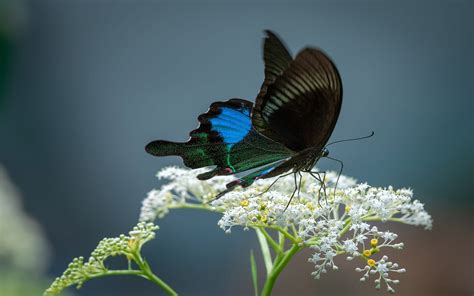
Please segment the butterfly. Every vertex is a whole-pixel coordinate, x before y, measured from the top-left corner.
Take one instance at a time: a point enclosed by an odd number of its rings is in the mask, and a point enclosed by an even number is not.
[[[185,165],[191,169],[214,166],[214,168],[197,176],[201,180],[207,180],[215,176],[232,175],[251,170],[251,172],[227,184],[226,189],[215,197],[218,198],[239,186],[248,187],[257,179],[269,178],[293,173],[295,177],[295,189],[290,201],[296,190],[296,173],[310,172],[320,158],[329,155],[325,146],[338,120],[342,102],[342,82],[336,66],[322,50],[312,47],[303,48],[294,59],[279,37],[267,29],[263,43],[264,80],[254,104],[247,100],[235,98],[222,102],[212,102],[208,111],[198,117],[199,124],[198,128],[190,132],[190,138],[187,142],[179,143],[162,140],[157,140],[146,145],[146,151],[155,156],[177,155],[183,159]]]

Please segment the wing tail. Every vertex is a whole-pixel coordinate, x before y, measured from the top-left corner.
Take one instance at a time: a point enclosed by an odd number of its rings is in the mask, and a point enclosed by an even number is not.
[[[145,149],[147,153],[151,154],[155,156],[168,156],[173,155],[182,156],[183,154],[183,148],[185,144],[186,143],[179,143],[162,140],[155,140],[157,141],[153,141],[146,145]]]
[[[162,140],[156,140],[146,145],[145,150],[150,154],[156,156],[180,156],[183,160],[184,164],[190,168],[194,169],[209,166],[216,164],[213,158],[207,156],[207,150],[212,149],[214,145],[204,144],[190,144],[189,142],[181,143],[174,142]],[[214,152],[217,154],[223,154],[217,151]]]

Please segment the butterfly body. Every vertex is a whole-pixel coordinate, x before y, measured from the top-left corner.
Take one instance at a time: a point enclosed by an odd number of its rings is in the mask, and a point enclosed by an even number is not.
[[[223,195],[238,186],[248,187],[257,179],[274,177],[290,171],[296,174],[301,171],[310,171],[319,159],[327,155],[326,144],[335,126],[342,103],[342,85],[336,68],[332,62],[321,50],[314,48],[305,48],[293,59],[284,45],[274,33],[266,31],[267,36],[264,41],[265,79],[254,103],[241,99],[231,99],[227,101],[213,103],[207,112],[198,117],[199,127],[190,132],[190,138],[185,144],[161,140],[153,141],[146,146],[146,151],[156,156],[177,155],[182,157],[185,165],[191,168],[215,166],[215,168],[198,176],[203,181],[219,175],[232,175],[250,170],[254,171],[228,184],[227,190],[217,196]]]

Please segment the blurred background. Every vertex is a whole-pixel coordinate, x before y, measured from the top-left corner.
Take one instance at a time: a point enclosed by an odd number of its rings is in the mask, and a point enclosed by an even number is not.
[[[5,198],[0,199],[0,231],[0,263],[3,280],[17,270],[20,277],[0,282],[0,295],[39,295],[52,278],[60,275],[72,258],[81,255],[87,256],[101,238],[127,232],[137,221],[142,200],[148,191],[161,185],[153,175],[166,165],[182,165],[179,158],[155,158],[144,153],[144,144],[157,138],[184,141],[197,124],[197,116],[207,110],[210,102],[237,97],[254,100],[263,79],[262,45],[263,29],[271,29],[280,34],[294,54],[308,44],[323,48],[335,60],[344,81],[344,103],[332,140],[363,136],[373,130],[377,133],[372,139],[331,146],[331,155],[344,161],[346,174],[375,186],[411,187],[435,219],[432,232],[407,226],[385,225],[398,233],[406,248],[392,255],[408,272],[399,276],[398,295],[471,295],[474,290],[473,195],[469,188],[474,180],[473,164],[474,128],[473,115],[473,1],[326,1],[275,3],[256,1],[244,3],[206,2],[193,4],[152,1],[0,1],[0,163],[3,167],[0,182]],[[161,222],[157,239],[145,247],[145,253],[158,275],[184,295],[250,295],[252,291],[248,257],[250,248],[259,249],[254,233],[235,230],[229,236],[217,227],[218,216],[189,210],[174,211]],[[354,265],[339,259],[340,270],[324,276],[318,281],[311,278],[312,265],[307,262],[308,254],[299,254],[278,280],[274,295],[338,295],[382,295],[385,291],[375,292],[372,282],[361,284]],[[77,295],[161,295],[159,288],[141,278],[108,278],[87,282]],[[11,239],[33,248],[20,254],[33,254],[27,263],[12,261]],[[5,288],[16,281],[23,286],[32,285],[36,293]],[[331,168],[332,163],[320,162],[321,169]]]

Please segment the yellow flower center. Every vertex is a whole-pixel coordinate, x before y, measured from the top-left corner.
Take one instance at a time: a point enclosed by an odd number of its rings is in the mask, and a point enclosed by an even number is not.
[[[374,267],[376,265],[376,261],[372,259],[368,259],[367,262],[367,263],[370,267]]]
[[[260,218],[260,220],[264,223],[265,223],[269,220],[268,219],[266,215],[262,215]]]
[[[370,241],[371,246],[375,248],[378,244],[378,239],[374,238]]]
[[[247,207],[249,205],[249,201],[244,199],[244,200],[241,201],[240,204],[242,207]]]
[[[364,249],[363,254],[365,257],[370,257],[372,253],[371,250],[365,250]]]
[[[346,214],[347,213],[350,211],[351,207],[348,205],[346,205],[345,210]]]

